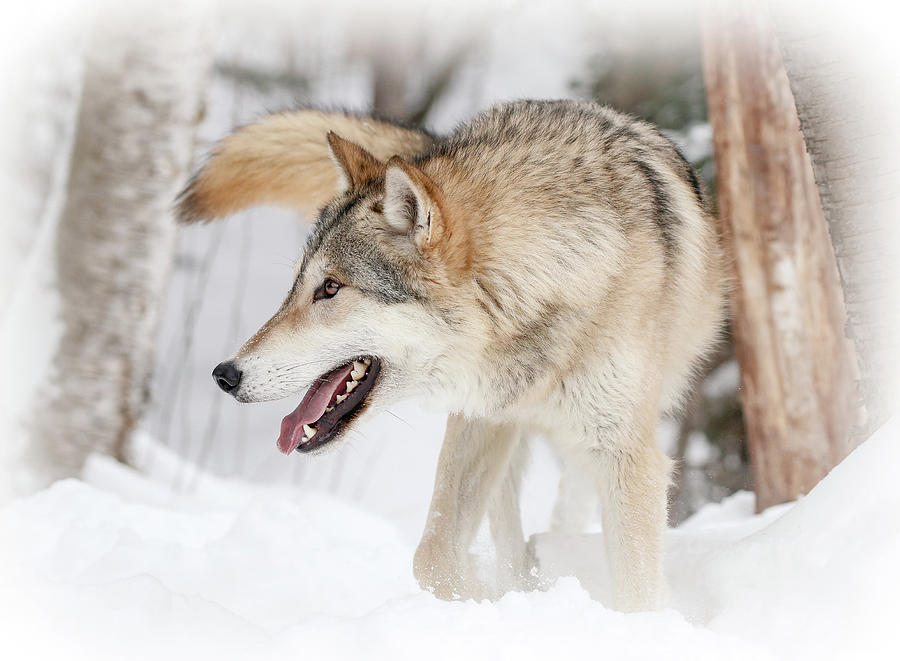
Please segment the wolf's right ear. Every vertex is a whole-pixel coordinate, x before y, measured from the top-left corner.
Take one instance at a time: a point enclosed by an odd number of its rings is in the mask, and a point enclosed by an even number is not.
[[[327,135],[332,130],[347,138],[343,141],[376,159],[386,159],[395,154],[411,156],[427,150],[434,140],[425,133],[370,118],[344,113],[308,109],[271,115],[256,123],[242,128],[218,144],[209,158],[176,199],[175,214],[178,221],[186,223],[217,219],[256,205],[273,204],[299,209],[309,218],[314,218],[318,211],[334,198],[339,188],[339,173]],[[347,156],[348,151],[343,149],[342,156]]]

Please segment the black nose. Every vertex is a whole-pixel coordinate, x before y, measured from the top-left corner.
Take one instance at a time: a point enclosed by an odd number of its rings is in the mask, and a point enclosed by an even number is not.
[[[213,370],[212,375],[215,381],[220,388],[227,393],[237,388],[241,380],[242,372],[238,370],[232,362],[227,361],[221,363]]]

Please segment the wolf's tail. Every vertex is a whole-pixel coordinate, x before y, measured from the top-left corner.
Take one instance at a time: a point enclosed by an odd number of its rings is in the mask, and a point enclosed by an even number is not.
[[[183,223],[214,220],[255,205],[271,204],[296,208],[310,215],[315,213],[337,194],[338,172],[331,158],[326,137],[329,130],[360,146],[382,161],[396,155],[408,157],[426,151],[434,139],[426,133],[367,117],[338,112],[326,112],[312,109],[273,114],[256,123],[243,127],[219,143],[176,200],[176,218]]]

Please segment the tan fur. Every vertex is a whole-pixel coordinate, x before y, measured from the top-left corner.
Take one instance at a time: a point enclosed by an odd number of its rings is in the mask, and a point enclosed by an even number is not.
[[[515,586],[531,586],[517,508],[522,437],[539,432],[551,439],[585,484],[592,484],[601,504],[616,605],[625,610],[653,609],[663,604],[662,545],[670,462],[656,447],[654,432],[659,412],[677,407],[697,362],[714,342],[722,322],[729,279],[714,220],[707,214],[691,171],[668,141],[649,125],[593,104],[573,102],[519,102],[495,107],[425,151],[429,138],[410,139],[406,129],[389,130],[387,140],[351,145],[361,127],[331,125],[315,114],[303,132],[341,133],[329,139],[342,190],[322,212],[290,296],[272,320],[231,359],[246,375],[236,398],[250,402],[287,395],[354,355],[378,355],[385,363],[370,411],[413,395],[451,409],[427,525],[415,557],[414,572],[421,585],[446,598],[491,596],[470,565],[467,549],[485,513]],[[283,158],[233,167],[229,138],[191,188],[211,200],[232,194],[217,187],[247,170],[259,172],[254,184],[304,205],[324,203],[294,171],[306,169],[319,143]],[[314,302],[313,291],[326,278],[342,277],[346,285],[328,304]],[[557,509],[555,520],[568,529],[585,519],[583,507],[576,516]],[[248,152],[259,131],[272,141],[266,122],[242,131]],[[256,188],[245,188],[240,204],[263,197]]]
[[[433,141],[426,134],[369,118],[361,119],[351,114],[310,109],[274,114],[255,124],[243,127],[217,145],[210,157],[179,197],[177,212],[180,221],[186,223],[218,219],[255,205],[279,205],[299,209],[310,217],[332,198],[340,188],[339,171],[334,166],[327,138],[329,131],[339,134],[348,141],[360,146],[376,158],[386,160],[394,155],[413,155],[425,150]]]
[[[328,146],[335,163],[338,167],[335,173],[343,173],[337,187],[342,190],[350,188],[360,188],[370,181],[384,175],[385,165],[376,159],[372,154],[354,143],[340,137],[331,130],[327,135]]]

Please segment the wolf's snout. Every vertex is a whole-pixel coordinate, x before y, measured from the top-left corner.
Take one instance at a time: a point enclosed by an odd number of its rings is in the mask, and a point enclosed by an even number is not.
[[[225,361],[216,366],[212,373],[212,375],[216,383],[224,392],[228,393],[236,389],[241,382],[242,372],[236,368],[233,362],[229,361]]]

